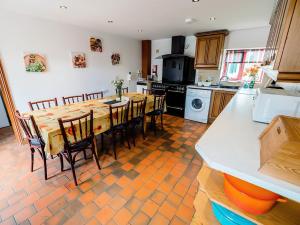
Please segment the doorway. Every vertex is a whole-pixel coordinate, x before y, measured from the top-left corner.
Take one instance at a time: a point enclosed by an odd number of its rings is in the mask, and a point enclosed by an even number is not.
[[[8,85],[6,75],[0,59],[0,83],[1,97],[0,108],[1,106],[1,102],[3,102],[3,115],[1,110],[0,114],[1,112],[1,119],[2,117],[3,116],[3,124],[5,125],[9,124],[8,129],[11,127],[10,131],[12,130],[18,142],[21,143],[23,142],[22,133],[16,117],[15,114],[16,109],[13,101],[9,86]],[[6,128],[2,128],[7,130],[7,125]]]

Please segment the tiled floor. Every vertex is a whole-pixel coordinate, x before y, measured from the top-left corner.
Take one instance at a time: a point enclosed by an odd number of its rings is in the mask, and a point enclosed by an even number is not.
[[[170,224],[190,224],[194,211],[193,202],[197,188],[196,176],[200,168],[202,161],[194,149],[194,144],[208,127],[205,125],[170,116],[165,116],[165,131],[155,137],[151,131],[144,142],[140,136],[136,147],[130,150],[122,147],[118,148],[119,161],[114,161],[112,157],[107,155],[100,158],[102,170],[98,171],[95,162],[91,161],[86,162],[76,169],[77,176],[81,185],[74,187],[71,171],[60,172],[58,159],[49,160],[48,165],[50,180],[44,181],[40,160],[36,159],[35,172],[30,173],[30,156],[27,146],[19,146],[12,135],[8,135],[9,130],[5,129],[4,136],[0,131],[0,224],[118,224],[155,224],[159,225]]]

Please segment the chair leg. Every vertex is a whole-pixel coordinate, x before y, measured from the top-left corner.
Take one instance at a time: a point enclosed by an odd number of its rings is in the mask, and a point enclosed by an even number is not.
[[[47,161],[46,163],[47,160],[45,152],[42,150],[42,156],[44,168],[44,177],[46,181],[47,179]]]
[[[101,168],[99,162],[99,160],[96,154],[94,142],[92,144],[92,150],[91,148],[92,152],[92,153],[96,162],[97,166],[100,171]]]
[[[142,130],[143,139],[145,140],[145,131],[144,122],[144,118],[142,121],[142,126],[141,124]]]
[[[132,135],[133,145],[135,148],[135,139],[136,137],[135,132],[135,128],[136,128],[134,124],[132,127]]]
[[[86,161],[87,159],[86,150],[83,150],[84,158]]]
[[[154,115],[153,117],[153,123],[154,133],[156,136],[157,131],[156,133],[156,119]]]
[[[127,126],[125,129],[126,137],[129,150],[130,149],[131,149],[129,138],[129,130]]]
[[[34,149],[31,149],[31,172],[33,172],[34,166],[34,153],[35,153]]]
[[[75,163],[72,158],[72,155],[70,154],[68,154],[69,159],[71,167],[73,177],[75,185],[76,187],[78,185],[76,176],[75,169],[74,165]]]
[[[61,171],[62,173],[64,171],[64,167],[63,156],[64,155],[60,154],[58,155],[60,159]]]
[[[113,148],[114,156],[115,160],[117,160],[116,147],[116,143],[115,134],[113,130],[112,134]]]
[[[163,114],[161,114],[161,125],[162,131],[164,129],[163,126]]]
[[[105,134],[101,133],[101,150],[103,154],[104,152],[104,135]]]

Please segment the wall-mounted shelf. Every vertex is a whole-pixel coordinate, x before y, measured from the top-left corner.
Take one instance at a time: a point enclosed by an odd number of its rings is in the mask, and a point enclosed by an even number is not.
[[[269,212],[265,214],[257,216],[245,212],[240,209],[228,200],[224,192],[223,183],[224,181],[223,174],[217,171],[211,169],[204,165],[201,170],[198,176],[199,186],[199,192],[205,192],[209,200],[215,202],[245,218],[259,225],[299,225],[300,217],[300,204],[290,200],[286,203],[279,203]]]

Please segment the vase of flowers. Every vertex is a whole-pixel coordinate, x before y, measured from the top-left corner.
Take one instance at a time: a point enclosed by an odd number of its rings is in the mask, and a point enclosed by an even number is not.
[[[247,88],[249,87],[250,89],[254,88],[256,78],[259,70],[259,66],[255,65],[251,67],[245,70],[247,71],[243,74],[245,78],[246,77],[246,83],[245,81],[244,87]]]
[[[123,79],[115,79],[117,80],[113,80],[112,83],[116,89],[117,95],[117,99],[115,100],[121,101],[122,99],[122,89],[124,81]]]

